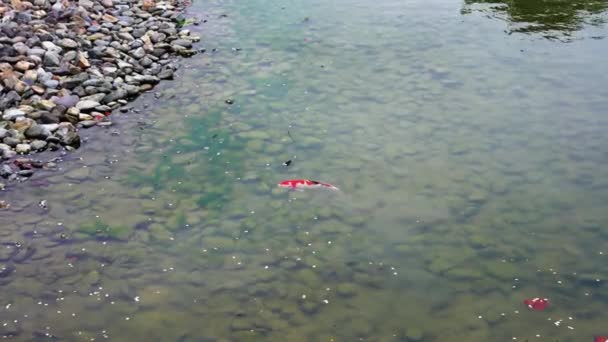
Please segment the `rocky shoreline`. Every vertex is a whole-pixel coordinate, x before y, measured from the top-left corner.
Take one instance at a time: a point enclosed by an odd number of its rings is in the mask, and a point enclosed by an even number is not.
[[[174,60],[179,56],[191,56],[197,52],[192,45],[201,39],[182,27],[187,23],[182,11],[190,4],[188,0],[159,1],[151,0],[35,0],[31,2],[20,0],[1,0],[0,5],[0,155],[3,162],[0,166],[0,177],[10,180],[23,180],[31,176],[36,168],[53,168],[56,160],[44,162],[33,160],[22,155],[43,151],[72,150],[80,146],[79,129],[97,126],[112,126],[111,115],[114,110],[129,111],[124,105],[162,80],[172,79],[177,66]]]

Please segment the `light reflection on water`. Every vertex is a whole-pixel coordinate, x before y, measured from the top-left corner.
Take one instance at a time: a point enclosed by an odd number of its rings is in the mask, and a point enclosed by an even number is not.
[[[194,6],[210,19],[200,29],[207,52],[184,61],[181,76],[135,102],[140,112],[114,113],[115,127],[84,131],[91,139],[79,150],[64,157],[63,173],[38,173],[29,185],[9,188],[4,196],[13,206],[1,214],[0,284],[0,333],[25,340],[54,336],[65,341],[85,339],[189,341],[263,340],[312,341],[327,340],[464,341],[525,340],[591,341],[604,322],[607,241],[606,142],[606,47],[594,39],[568,44],[504,34],[500,23],[476,14],[460,16],[461,3],[447,0],[430,4],[385,0],[375,3],[343,0],[329,4],[285,2],[282,6],[261,1]],[[342,192],[315,191],[289,192],[275,186],[280,180],[305,177],[338,185]],[[544,312],[531,312],[522,303],[525,298],[549,297],[552,305]],[[44,198],[48,209],[37,205]]]

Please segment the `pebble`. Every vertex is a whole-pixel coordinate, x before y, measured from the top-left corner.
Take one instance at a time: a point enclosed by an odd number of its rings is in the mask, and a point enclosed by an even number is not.
[[[36,151],[40,151],[45,149],[47,145],[47,142],[42,140],[35,140],[30,143],[31,148]]]
[[[5,164],[4,163],[1,167],[0,165],[0,176],[4,178],[7,178],[14,173],[10,166]]]
[[[63,38],[65,39],[61,39],[58,43],[61,47],[69,49],[74,49],[78,47],[78,43],[77,42],[73,40],[68,38]]]
[[[22,154],[26,154],[30,152],[31,150],[31,146],[28,144],[17,144],[15,150],[18,153]]]
[[[22,111],[22,110],[15,108],[11,108],[13,109],[8,109],[4,111],[4,113],[2,117],[3,120],[12,121],[19,117],[25,116],[25,112]]]
[[[83,110],[92,109],[100,105],[100,103],[96,101],[90,100],[84,100],[78,102],[75,107],[79,110]]]
[[[93,126],[97,125],[98,122],[94,120],[84,120],[79,123],[82,127],[87,128],[93,127]]]

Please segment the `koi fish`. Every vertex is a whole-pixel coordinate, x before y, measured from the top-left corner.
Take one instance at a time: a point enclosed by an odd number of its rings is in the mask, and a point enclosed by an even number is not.
[[[604,336],[597,336],[594,338],[594,342],[608,342],[608,337]]]
[[[530,308],[535,311],[542,311],[546,309],[549,305],[549,300],[546,298],[534,298],[530,299],[526,299],[523,303]]]
[[[286,180],[279,183],[278,186],[281,187],[296,189],[311,188],[325,187],[334,190],[339,190],[338,188],[328,183],[326,183],[310,180],[302,179],[297,180]]]

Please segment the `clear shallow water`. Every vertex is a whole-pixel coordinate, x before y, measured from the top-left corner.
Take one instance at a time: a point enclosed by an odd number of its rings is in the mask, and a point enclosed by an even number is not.
[[[392,1],[272,2],[260,1],[195,4],[193,10],[209,20],[199,28],[207,52],[183,61],[182,76],[135,101],[140,113],[114,114],[114,128],[84,131],[90,141],[64,158],[63,173],[36,174],[29,184],[10,188],[2,194],[12,208],[1,212],[0,332],[17,340],[47,339],[78,340],[246,341],[251,340],[304,341],[439,341],[448,338],[457,341],[587,341],[606,330],[608,232],[607,139],[608,72],[601,8],[593,14],[573,11],[570,29],[510,32],[509,25],[536,26],[533,19],[505,15],[504,6],[442,1],[429,3]],[[302,177],[329,182],[341,188],[339,193],[324,191],[289,192],[275,187],[279,180]],[[544,312],[531,312],[522,303],[525,297],[549,297],[552,306]],[[46,211],[36,204],[43,198],[50,204]],[[290,168],[280,165],[291,158]]]

